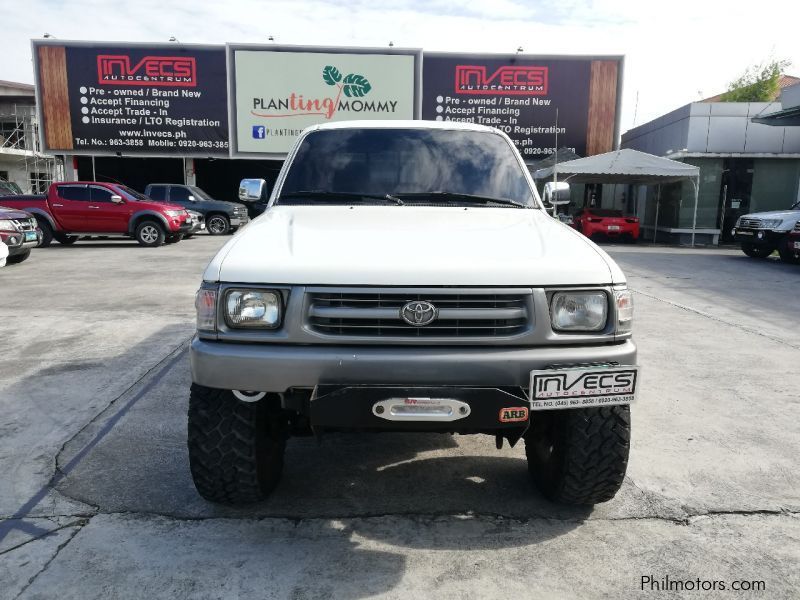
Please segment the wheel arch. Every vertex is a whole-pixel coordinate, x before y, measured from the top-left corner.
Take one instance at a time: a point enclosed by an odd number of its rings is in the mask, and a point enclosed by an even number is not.
[[[171,230],[168,222],[166,218],[158,212],[151,210],[144,210],[136,212],[132,215],[129,221],[128,232],[131,234],[135,233],[136,227],[144,220],[153,220],[158,222],[165,228],[165,233],[169,233]]]

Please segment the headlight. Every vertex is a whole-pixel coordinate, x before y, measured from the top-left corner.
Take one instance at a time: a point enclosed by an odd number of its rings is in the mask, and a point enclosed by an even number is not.
[[[217,290],[202,288],[196,294],[195,304],[197,319],[197,329],[203,331],[216,331],[216,310]]]
[[[607,319],[608,303],[605,292],[558,292],[553,295],[551,303],[551,323],[554,331],[600,331],[605,327]]]
[[[14,223],[10,220],[0,220],[0,230],[7,231],[17,231],[17,228]]]
[[[779,227],[782,223],[782,219],[771,219],[762,221],[762,228],[771,229]]]
[[[631,291],[627,290],[620,290],[614,292],[616,307],[617,318],[616,333],[627,333],[632,330],[633,308],[633,297]]]
[[[167,210],[165,211],[168,216],[175,217],[179,217],[187,213],[183,210]]]
[[[237,328],[261,328],[274,329],[280,325],[281,311],[281,301],[279,293],[275,291],[249,290],[228,290],[225,299],[225,314],[228,325]]]

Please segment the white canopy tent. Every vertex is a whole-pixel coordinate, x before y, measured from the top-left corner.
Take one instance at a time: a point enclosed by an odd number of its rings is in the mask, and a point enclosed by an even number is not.
[[[537,170],[533,175],[535,179],[542,180],[548,179],[588,184],[609,184],[658,185],[688,180],[692,182],[694,191],[694,206],[691,244],[694,246],[699,190],[699,167],[679,162],[631,149],[622,149],[602,154],[573,160]]]

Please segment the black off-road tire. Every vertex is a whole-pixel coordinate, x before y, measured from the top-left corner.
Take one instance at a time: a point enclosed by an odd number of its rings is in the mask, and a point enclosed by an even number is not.
[[[206,217],[206,230],[211,235],[228,235],[231,231],[231,227],[229,218],[222,214],[212,214],[207,216]]]
[[[611,406],[609,407],[542,411],[533,413],[531,425],[525,437],[529,472],[534,482],[546,497],[554,502],[576,505],[591,505],[612,499],[623,483],[628,461],[630,442],[630,412],[628,406]]]
[[[53,238],[61,244],[64,245],[71,245],[78,241],[79,237],[78,236],[62,234],[63,233],[54,233]]]
[[[26,251],[18,254],[7,256],[7,264],[18,264],[28,259],[31,253],[31,249]]]
[[[50,246],[54,238],[54,233],[52,228],[46,220],[42,218],[36,217],[37,227],[41,230],[42,234],[42,238],[39,247],[46,247]]]
[[[741,246],[742,251],[748,256],[752,258],[767,258],[775,249],[770,246],[751,244],[753,243],[743,242]]]
[[[237,399],[231,392],[192,384],[188,417],[188,443],[190,468],[195,487],[202,497],[212,502],[233,505],[252,503],[264,499],[276,487],[282,473],[286,436],[286,429],[280,419],[280,413],[269,403],[275,400],[269,395],[257,402],[244,402]]]
[[[157,247],[165,243],[166,234],[163,226],[159,222],[148,219],[137,224],[134,237],[139,244],[146,247]]]

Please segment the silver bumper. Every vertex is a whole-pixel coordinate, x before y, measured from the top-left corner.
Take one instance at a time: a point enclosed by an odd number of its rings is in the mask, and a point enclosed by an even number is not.
[[[610,344],[525,348],[435,347],[318,346],[271,344],[258,345],[207,341],[195,337],[191,343],[190,358],[193,382],[212,388],[278,392],[283,392],[292,387],[310,388],[320,384],[359,384],[451,386],[529,386],[529,371],[557,365],[600,363],[636,364],[636,346],[631,340]]]

